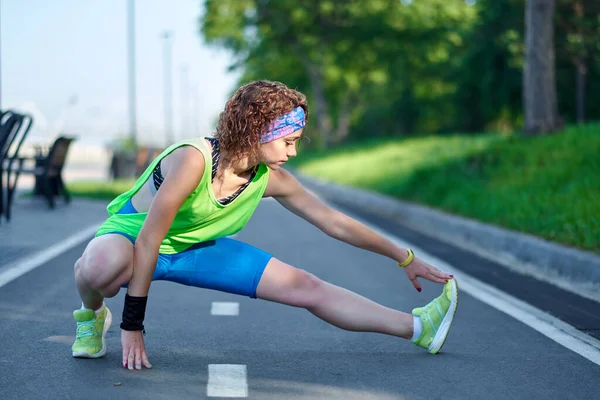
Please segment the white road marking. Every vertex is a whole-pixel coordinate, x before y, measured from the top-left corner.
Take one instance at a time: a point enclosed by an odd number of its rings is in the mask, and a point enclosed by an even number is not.
[[[211,315],[230,316],[235,316],[239,315],[239,302],[212,302],[211,309]]]
[[[431,255],[414,245],[379,229],[358,217],[346,212],[345,214],[358,221],[399,246],[413,249],[417,256],[421,259],[444,272],[454,275],[458,282],[459,290],[463,291],[492,307],[516,319],[556,342],[600,366],[600,341],[578,330],[572,326],[510,295],[487,284],[461,271],[455,267]]]
[[[96,233],[101,224],[100,223],[88,227],[78,232],[62,241],[34,254],[30,257],[23,258],[3,268],[0,272],[0,288],[30,271],[44,264],[50,260],[87,240]]]
[[[208,364],[208,374],[207,397],[248,397],[247,373],[247,369],[246,365],[225,364]]]

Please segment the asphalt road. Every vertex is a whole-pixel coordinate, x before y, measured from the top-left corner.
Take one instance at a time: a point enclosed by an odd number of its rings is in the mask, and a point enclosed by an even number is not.
[[[129,371],[121,367],[119,322],[124,292],[106,301],[116,319],[108,333],[108,356],[97,360],[73,359],[69,351],[76,330],[71,311],[80,306],[71,267],[84,248],[82,244],[0,288],[0,399],[101,399],[112,398],[157,399],[208,399],[209,365],[243,365],[247,375],[247,398],[254,399],[574,399],[600,398],[600,367],[511,317],[462,292],[455,321],[442,353],[433,356],[402,339],[370,333],[347,332],[328,325],[304,310],[218,292],[182,286],[167,282],[156,282],[152,285],[146,320],[146,344],[153,370]],[[417,293],[394,263],[383,257],[337,242],[288,212],[271,200],[261,205],[247,227],[237,238],[264,249],[290,264],[303,268],[330,282],[348,288],[387,306],[409,312],[439,294],[441,286],[425,281],[423,292]],[[239,302],[239,316],[215,316],[210,313],[212,302]],[[478,270],[475,260],[460,252],[446,249],[455,266]]]

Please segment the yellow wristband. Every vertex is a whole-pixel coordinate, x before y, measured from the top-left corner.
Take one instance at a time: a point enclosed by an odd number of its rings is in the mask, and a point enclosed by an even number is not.
[[[398,262],[398,266],[402,267],[403,268],[407,267],[413,260],[414,258],[414,254],[412,250],[407,248],[408,256],[406,260],[402,262]]]

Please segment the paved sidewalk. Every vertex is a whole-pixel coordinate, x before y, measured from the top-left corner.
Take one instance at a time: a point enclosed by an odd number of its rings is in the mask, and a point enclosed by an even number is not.
[[[107,201],[100,201],[75,198],[67,205],[61,199],[57,200],[56,208],[50,209],[43,198],[19,197],[14,200],[12,211],[12,219],[8,223],[3,217],[0,223],[0,269],[22,258],[28,257],[61,241],[61,240],[103,221],[107,216],[106,209]]]

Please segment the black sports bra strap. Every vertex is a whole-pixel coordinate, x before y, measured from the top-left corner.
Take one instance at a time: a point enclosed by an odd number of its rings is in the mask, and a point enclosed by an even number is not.
[[[212,161],[211,182],[213,182],[216,175],[220,158],[220,148],[218,140],[214,138],[207,138],[212,147],[211,156],[212,154]],[[240,195],[247,186],[249,185],[256,175],[257,169],[255,168],[250,177],[249,180],[234,193],[224,198],[218,200],[219,203],[223,205],[227,205]],[[161,169],[161,160],[157,164],[152,173],[154,187],[157,192],[164,180]]]

